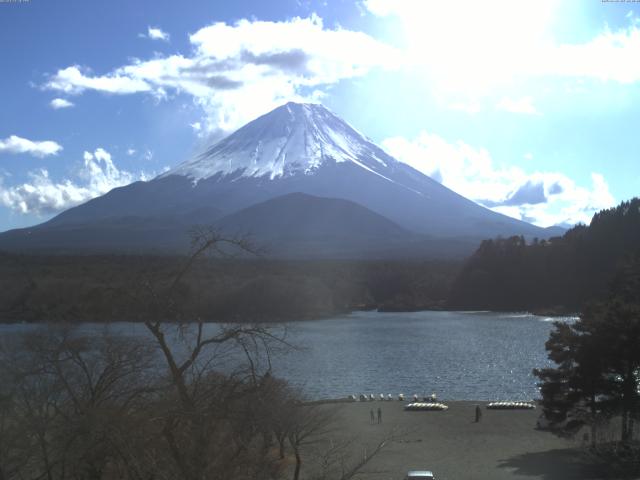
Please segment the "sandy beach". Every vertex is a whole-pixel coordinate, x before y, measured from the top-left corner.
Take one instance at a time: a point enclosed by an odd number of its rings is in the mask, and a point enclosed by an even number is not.
[[[355,439],[352,457],[362,457],[367,449],[370,453],[385,436],[396,435],[380,452],[371,458],[353,478],[376,480],[402,480],[408,470],[432,470],[438,480],[517,480],[570,480],[603,478],[601,469],[592,464],[580,448],[580,442],[560,438],[534,427],[541,410],[487,410],[484,402],[445,402],[450,408],[445,411],[426,411],[410,412],[403,409],[407,402],[391,401],[343,403],[338,408],[338,433]],[[382,412],[382,424],[370,424],[370,409],[376,412],[379,406]],[[474,423],[475,404],[482,406],[482,417],[480,423]]]

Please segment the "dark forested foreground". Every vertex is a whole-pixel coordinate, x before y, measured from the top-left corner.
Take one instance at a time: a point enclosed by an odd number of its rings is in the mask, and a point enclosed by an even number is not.
[[[636,198],[611,209],[597,213],[589,226],[576,226],[561,237],[527,243],[521,236],[502,239],[486,240],[466,263],[452,287],[449,303],[450,307],[497,310],[527,310],[548,313],[579,312],[588,301],[606,296],[608,287],[616,272],[629,263],[631,257],[640,253],[640,199]]]
[[[557,322],[546,344],[549,357],[557,366],[550,368],[545,368],[533,371],[541,380],[542,403],[545,416],[551,429],[562,435],[575,435],[584,425],[590,430],[584,438],[589,439],[592,451],[623,472],[640,475],[640,441],[637,424],[640,419],[640,257],[636,257],[615,275],[608,297],[604,300],[590,303],[584,308],[580,319],[572,324]],[[612,424],[618,425],[618,435],[614,438],[603,437],[603,433]]]
[[[635,252],[640,238],[640,199],[598,214],[590,227],[577,227],[559,239],[527,245],[521,237],[485,242],[456,279],[450,298],[447,293],[459,266],[448,263],[358,262],[284,262],[230,259],[222,243],[250,251],[242,241],[228,240],[210,233],[194,239],[194,251],[190,257],[84,256],[3,256],[0,265],[2,319],[65,322],[124,320],[144,322],[148,339],[101,336],[82,337],[71,327],[44,326],[27,335],[3,338],[0,344],[0,480],[24,478],[71,479],[199,479],[299,478],[304,470],[314,478],[344,480],[357,474],[365,457],[354,454],[366,441],[335,434],[335,412],[325,406],[305,404],[299,393],[271,374],[271,355],[288,346],[285,329],[253,322],[310,318],[358,308],[405,309],[464,304],[473,305],[486,294],[485,308],[521,308],[531,293],[530,306],[574,306],[583,313],[576,323],[557,323],[546,346],[555,367],[535,370],[541,381],[542,407],[550,430],[571,437],[586,430],[592,453],[622,474],[638,472],[640,445],[637,438],[640,404],[640,258]],[[205,330],[205,320],[244,321]],[[614,426],[620,431],[615,438],[601,436]],[[210,250],[226,258],[206,257]],[[544,280],[567,292],[552,290]],[[388,442],[383,438],[374,454]]]
[[[588,301],[605,296],[612,278],[638,251],[640,243],[640,200],[635,199],[595,215],[590,226],[577,226],[561,237],[529,242],[522,237],[486,240],[465,264],[455,261],[351,260],[275,260],[251,254],[238,258],[201,258],[174,288],[175,301],[193,317],[214,321],[274,321],[315,318],[361,309],[408,311],[433,308],[531,311],[545,314],[579,312]],[[102,255],[24,255],[0,253],[0,321],[141,321],[154,313],[150,307],[149,286],[161,291],[172,286],[168,280],[186,264],[187,256]]]
[[[640,243],[640,199],[634,199],[615,208],[597,213],[589,226],[576,226],[562,237],[528,242],[522,237],[485,240],[466,263],[449,260],[404,261],[400,260],[278,260],[252,255],[232,259],[223,251],[224,258],[201,258],[175,286],[168,281],[186,264],[187,256],[96,255],[24,255],[0,253],[0,321],[140,321],[155,313],[150,307],[149,286],[159,291],[172,286],[175,300],[190,316],[213,321],[274,321],[315,318],[361,309],[408,311],[433,308],[531,311],[545,314],[579,312],[588,301],[605,296],[612,278],[638,251]]]
[[[0,321],[57,322],[102,321],[139,321],[154,316],[149,287],[153,287],[158,293],[173,286],[175,300],[187,316],[214,321],[274,321],[316,318],[359,309],[412,310],[442,307],[445,303],[449,287],[459,268],[456,262],[350,261],[287,261],[265,260],[260,258],[240,259],[201,258],[176,285],[172,285],[175,274],[184,267],[188,257],[115,255],[93,256],[52,256],[2,254],[0,258]]]
[[[183,326],[148,322],[148,340],[109,336],[82,337],[71,329],[49,326],[19,337],[3,338],[0,344],[0,479],[100,480],[123,479],[131,480],[274,479],[298,479],[302,473],[317,478],[348,479],[361,465],[358,455],[353,462],[349,454],[363,439],[345,438],[333,433],[335,409],[329,406],[303,404],[301,396],[284,382],[269,375],[269,358],[276,349],[286,347],[278,330],[246,326],[221,329],[215,334],[205,335],[198,325]],[[182,331],[185,349],[178,351],[167,344],[164,337]]]
[[[69,327],[45,325],[23,336],[4,336],[0,342],[0,479],[85,479],[170,480],[299,478],[303,467],[312,462],[314,475],[339,480],[351,479],[363,462],[351,462],[346,452],[356,440],[332,436],[333,410],[315,405],[304,405],[301,396],[284,382],[271,376],[271,359],[279,350],[292,347],[286,343],[286,329],[245,323],[222,325],[210,330],[191,312],[192,302],[183,302],[185,287],[182,282],[208,252],[227,243],[248,250],[243,242],[207,235],[195,239],[193,254],[160,285],[145,281],[138,287],[146,292],[146,306],[153,313],[143,319],[147,337],[82,336]],[[309,453],[307,445],[314,444],[313,453]]]

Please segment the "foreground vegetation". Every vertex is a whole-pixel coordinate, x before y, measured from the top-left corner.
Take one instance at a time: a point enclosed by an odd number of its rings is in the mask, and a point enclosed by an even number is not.
[[[640,447],[636,434],[640,409],[640,255],[632,255],[640,237],[640,200],[635,200],[598,215],[590,227],[578,227],[560,239],[529,244],[519,237],[485,242],[452,285],[459,266],[451,262],[282,262],[231,258],[232,250],[252,251],[248,244],[204,231],[194,239],[193,251],[188,257],[94,256],[1,256],[0,300],[2,320],[48,321],[67,325],[87,321],[131,320],[144,323],[148,339],[83,335],[71,326],[46,326],[19,337],[5,337],[0,346],[0,480],[25,478],[68,479],[263,479],[300,478],[305,467],[309,478],[345,480],[354,476],[362,463],[350,463],[345,452],[354,441],[332,436],[335,414],[331,409],[305,403],[299,392],[271,374],[271,356],[286,347],[286,329],[261,322],[319,317],[360,308],[407,310],[461,304],[497,308],[521,308],[527,288],[536,288],[527,274],[541,282],[559,268],[554,289],[568,284],[566,295],[544,286],[532,291],[531,305],[582,305],[610,284],[609,296],[583,307],[581,319],[573,324],[557,323],[546,346],[556,366],[534,371],[540,377],[543,410],[553,432],[570,436],[588,427],[592,451],[607,462],[620,462],[625,473],[638,467]],[[597,442],[603,425],[620,425],[617,442]],[[241,321],[207,326],[208,320]],[[211,250],[223,256],[206,257]]]
[[[304,450],[309,442],[320,442],[320,449],[330,450],[333,411],[319,406],[302,404],[300,395],[284,382],[271,376],[267,360],[273,349],[283,345],[273,329],[243,326],[218,329],[215,333],[204,334],[199,326],[186,327],[149,325],[154,332],[146,341],[109,335],[83,336],[73,330],[59,327],[45,327],[25,336],[4,339],[0,356],[0,479],[42,478],[51,479],[255,479],[299,478],[301,470],[311,461]],[[182,335],[184,350],[180,351],[165,340],[174,335]],[[326,465],[326,472],[335,465]]]
[[[201,259],[176,286],[176,302],[193,316],[214,321],[280,321],[316,318],[360,309],[411,310],[442,307],[446,300],[449,286],[457,273],[460,264],[454,262],[352,261],[280,261],[260,258],[240,259],[211,257]],[[7,322],[142,321],[154,315],[148,295],[141,295],[151,286],[159,291],[169,288],[171,279],[184,265],[187,257],[173,256],[132,256],[118,255],[84,256],[59,256],[2,254],[0,258],[0,321]]]
[[[551,429],[562,435],[574,435],[584,427],[588,427],[589,433],[585,434],[595,454],[605,457],[610,464],[618,463],[621,470],[636,474],[640,473],[640,446],[637,423],[640,419],[640,255],[629,261],[618,273],[612,283],[610,294],[605,300],[591,303],[585,308],[579,320],[572,324],[557,322],[546,345],[549,357],[557,366],[535,370],[534,374],[540,378],[543,410]],[[612,424],[618,425],[619,431],[617,440],[601,442],[599,432]]]
[[[212,479],[299,479],[308,459],[319,458],[309,478],[346,480],[355,474],[363,462],[349,463],[342,454],[347,445],[330,435],[335,413],[329,408],[304,403],[297,391],[271,374],[271,356],[288,347],[284,328],[252,324],[206,325],[184,301],[184,284],[206,253],[226,243],[245,250],[248,245],[212,235],[195,238],[193,253],[159,286],[143,280],[129,295],[147,306],[153,314],[142,320],[148,334],[147,339],[95,334],[82,335],[73,327],[46,325],[19,336],[5,336],[0,343],[0,480],[29,478],[54,480],[169,479],[197,480]],[[315,444],[311,454],[308,445]]]
[[[485,240],[466,263],[450,260],[435,261],[371,260],[278,260],[256,255],[206,258],[193,265],[191,275],[176,285],[176,301],[193,315],[212,321],[282,321],[318,318],[361,309],[377,309],[385,311],[408,311],[424,309],[471,309],[521,311],[525,310],[546,314],[578,313],[590,300],[604,297],[615,274],[638,250],[640,243],[640,199],[634,199],[615,208],[596,213],[590,226],[579,225],[560,237],[528,242],[522,237]],[[169,287],[167,280],[177,273],[187,258],[183,256],[121,255],[24,255],[0,253],[0,321],[46,321],[60,322],[129,320],[143,321],[154,314],[148,298],[139,294],[151,285],[159,291]]]
[[[464,266],[452,286],[448,304],[453,308],[464,308],[498,310],[524,310],[548,313],[579,312],[589,301],[605,297],[610,283],[618,270],[623,267],[638,250],[640,245],[640,199],[636,198],[611,209],[597,213],[589,226],[579,225],[568,231],[564,236],[545,240],[527,242],[521,236],[504,239],[485,240]]]

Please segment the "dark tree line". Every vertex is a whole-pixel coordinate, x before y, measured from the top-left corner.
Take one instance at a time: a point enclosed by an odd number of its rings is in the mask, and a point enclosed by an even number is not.
[[[623,266],[628,256],[638,251],[640,244],[640,199],[635,198],[609,210],[603,210],[594,216],[589,226],[580,225],[571,229],[562,237],[528,242],[522,237],[501,238],[483,241],[479,248],[467,262],[453,283],[448,304],[453,307],[501,310],[538,310],[562,313],[580,311],[589,300],[606,296],[608,287],[616,271]]]
[[[450,285],[460,266],[457,262],[353,261],[343,260],[303,261],[271,260],[259,257],[243,258],[222,258],[218,257],[201,258],[175,288],[174,298],[185,312],[213,321],[266,322],[311,319],[362,309],[411,310],[444,305]],[[130,295],[145,282],[160,291],[169,287],[170,282],[184,265],[186,258],[178,256],[97,255],[91,256],[18,255],[0,253],[0,321],[53,322],[104,321],[144,321],[154,314],[151,296]]]

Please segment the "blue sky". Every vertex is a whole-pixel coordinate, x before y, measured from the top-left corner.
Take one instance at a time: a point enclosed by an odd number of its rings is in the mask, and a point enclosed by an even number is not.
[[[525,1],[502,0],[441,2],[416,0],[290,1],[216,1],[112,0],[107,2],[22,0],[0,0],[2,114],[0,118],[0,231],[42,222],[65,209],[131,181],[149,179],[184,160],[207,144],[288,100],[322,102],[391,153],[463,195],[500,212],[545,226],[589,221],[592,213],[639,194],[640,176],[640,3],[595,0]]]

